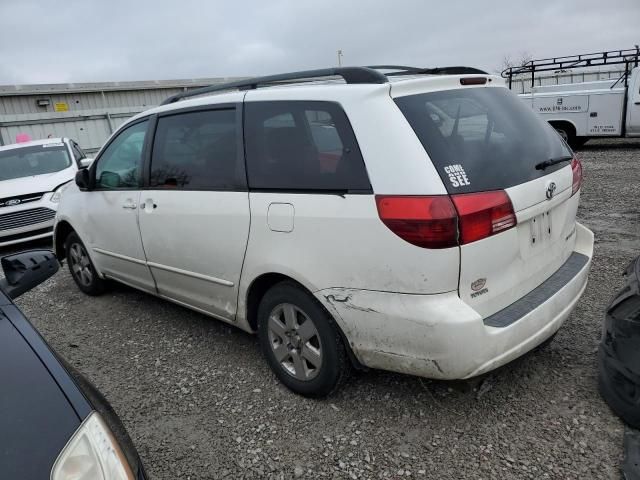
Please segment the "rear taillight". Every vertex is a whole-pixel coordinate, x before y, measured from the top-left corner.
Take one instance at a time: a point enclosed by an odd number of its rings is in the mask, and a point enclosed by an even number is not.
[[[573,175],[572,190],[572,195],[579,191],[582,183],[583,178],[582,171],[582,166],[580,161],[575,155],[572,161],[571,166]]]
[[[376,200],[379,217],[386,226],[399,237],[412,244],[420,247],[436,249],[457,246],[457,223],[456,212],[449,196],[444,195],[438,196],[392,196],[378,195]]]
[[[504,190],[465,194],[451,195],[459,217],[459,241],[461,245],[483,239],[516,226],[516,217],[510,199]]]
[[[375,196],[380,218],[387,227],[402,239],[416,246],[427,248],[447,248],[476,241],[504,231],[516,225],[516,219],[511,202],[505,191],[486,192],[454,195],[424,196]]]

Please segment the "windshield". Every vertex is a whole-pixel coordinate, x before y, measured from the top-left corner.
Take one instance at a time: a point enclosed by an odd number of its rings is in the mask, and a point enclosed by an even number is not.
[[[0,181],[58,172],[71,166],[71,159],[69,155],[67,147],[62,143],[58,144],[49,144],[11,149],[7,150],[0,150]]]
[[[541,170],[534,167],[542,161],[571,155],[571,152],[554,130],[526,106],[524,102],[505,88],[470,88],[427,93],[396,98],[396,103],[407,119],[433,162],[449,193],[462,193],[504,189],[541,177],[567,165],[562,163]]]

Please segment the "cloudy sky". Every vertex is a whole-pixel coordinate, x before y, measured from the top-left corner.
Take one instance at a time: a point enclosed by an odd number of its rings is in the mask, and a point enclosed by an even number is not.
[[[0,0],[0,84],[168,79],[265,74],[337,65],[337,49],[344,52],[343,63],[353,65],[389,63],[421,66],[470,65],[495,71],[505,55],[516,58],[526,51],[536,58],[632,47],[640,42],[640,0],[496,0],[485,2],[466,0],[260,0],[229,1],[215,0]]]

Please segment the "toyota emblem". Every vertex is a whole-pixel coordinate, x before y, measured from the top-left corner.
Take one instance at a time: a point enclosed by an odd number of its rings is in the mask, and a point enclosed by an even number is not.
[[[555,194],[556,186],[555,182],[550,182],[548,185],[546,192],[546,198],[549,200],[551,200]]]

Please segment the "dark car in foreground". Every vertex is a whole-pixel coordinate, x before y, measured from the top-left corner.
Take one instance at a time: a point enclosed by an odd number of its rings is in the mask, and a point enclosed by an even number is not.
[[[59,264],[53,253],[47,250],[36,250],[3,257],[1,262],[6,278],[0,280],[0,479],[103,480],[147,479],[135,448],[125,429],[106,399],[84,378],[55,353],[14,303],[13,299],[44,281],[58,270]]]

